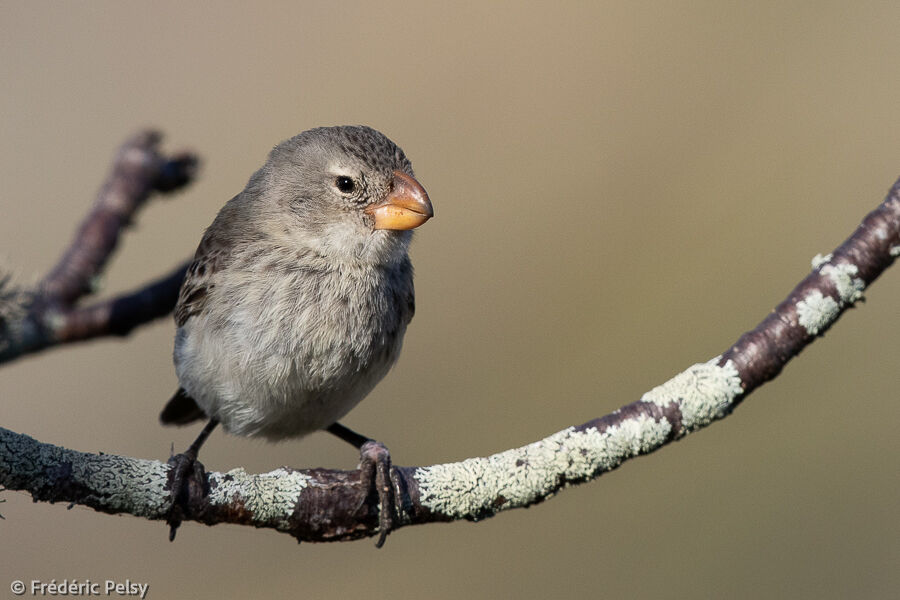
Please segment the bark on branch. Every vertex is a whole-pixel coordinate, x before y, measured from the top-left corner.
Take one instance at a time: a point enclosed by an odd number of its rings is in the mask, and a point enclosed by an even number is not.
[[[394,467],[394,484],[399,503],[399,526],[461,519],[476,520],[543,501],[569,485],[589,481],[619,466],[627,459],[650,453],[727,415],[756,388],[777,376],[786,363],[824,332],[850,307],[862,298],[863,291],[900,255],[900,181],[896,182],[883,203],[866,217],[854,233],[830,254],[814,258],[812,272],[754,329],[744,334],[720,356],[694,366],[614,412],[520,448],[456,463],[419,467]],[[273,528],[305,541],[350,540],[377,534],[377,497],[366,497],[358,471],[315,469],[297,470],[285,467],[268,473],[252,475],[238,469],[224,473],[207,473],[203,481],[193,481],[185,518],[211,525],[224,522]],[[35,500],[86,505],[108,513],[124,513],[164,521],[171,506],[167,463],[102,454],[88,454],[41,443],[25,435],[0,428],[0,485],[30,492]],[[175,295],[159,292],[177,288],[179,272],[128,297],[145,299],[145,310],[117,314],[117,327],[111,327],[113,310],[99,311],[80,338],[126,332],[148,314],[158,315],[172,309]],[[65,298],[80,288],[69,275],[53,277],[49,280],[65,281]],[[45,339],[45,346],[70,340],[58,335]],[[84,259],[71,263],[101,265],[103,261]],[[31,347],[18,344],[20,355]]]

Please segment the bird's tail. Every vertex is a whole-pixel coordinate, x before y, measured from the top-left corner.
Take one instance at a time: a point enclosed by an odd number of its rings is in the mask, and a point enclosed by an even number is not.
[[[186,425],[202,419],[206,419],[206,415],[193,398],[187,395],[183,388],[179,388],[166,405],[160,415],[160,421],[166,425]]]

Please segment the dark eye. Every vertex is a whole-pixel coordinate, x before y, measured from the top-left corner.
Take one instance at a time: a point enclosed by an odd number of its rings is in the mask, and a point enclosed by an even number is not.
[[[356,185],[353,179],[347,176],[338,176],[335,180],[335,184],[338,189],[343,193],[352,193],[356,189]]]

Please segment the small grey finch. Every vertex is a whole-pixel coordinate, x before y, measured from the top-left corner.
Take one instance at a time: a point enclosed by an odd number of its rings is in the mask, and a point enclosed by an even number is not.
[[[201,468],[196,461],[199,448],[219,422],[229,433],[275,440],[300,437],[323,428],[360,449],[365,484],[378,488],[380,503],[380,547],[391,527],[394,509],[389,457],[385,447],[336,423],[383,379],[399,355],[405,330],[414,313],[413,271],[408,254],[413,229],[433,216],[432,206],[403,151],[382,133],[361,125],[311,129],[277,145],[243,190],[223,207],[202,239],[182,285],[175,311],[176,326],[174,360],[180,387],[161,413],[162,423],[183,425],[203,418],[210,421],[188,451],[173,458],[173,511],[169,520],[171,538],[181,521],[187,471]]]

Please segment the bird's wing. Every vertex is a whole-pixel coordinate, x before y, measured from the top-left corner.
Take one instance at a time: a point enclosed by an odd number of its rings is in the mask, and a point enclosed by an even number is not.
[[[223,269],[231,261],[233,245],[216,233],[220,228],[210,227],[206,232],[200,243],[193,261],[190,265],[179,293],[179,297],[175,309],[175,320],[178,327],[183,326],[190,317],[200,313],[203,309],[210,291],[215,284],[215,275]]]
[[[414,317],[415,311],[415,302],[414,289],[411,283],[406,293],[407,312],[406,323],[408,325]]]

